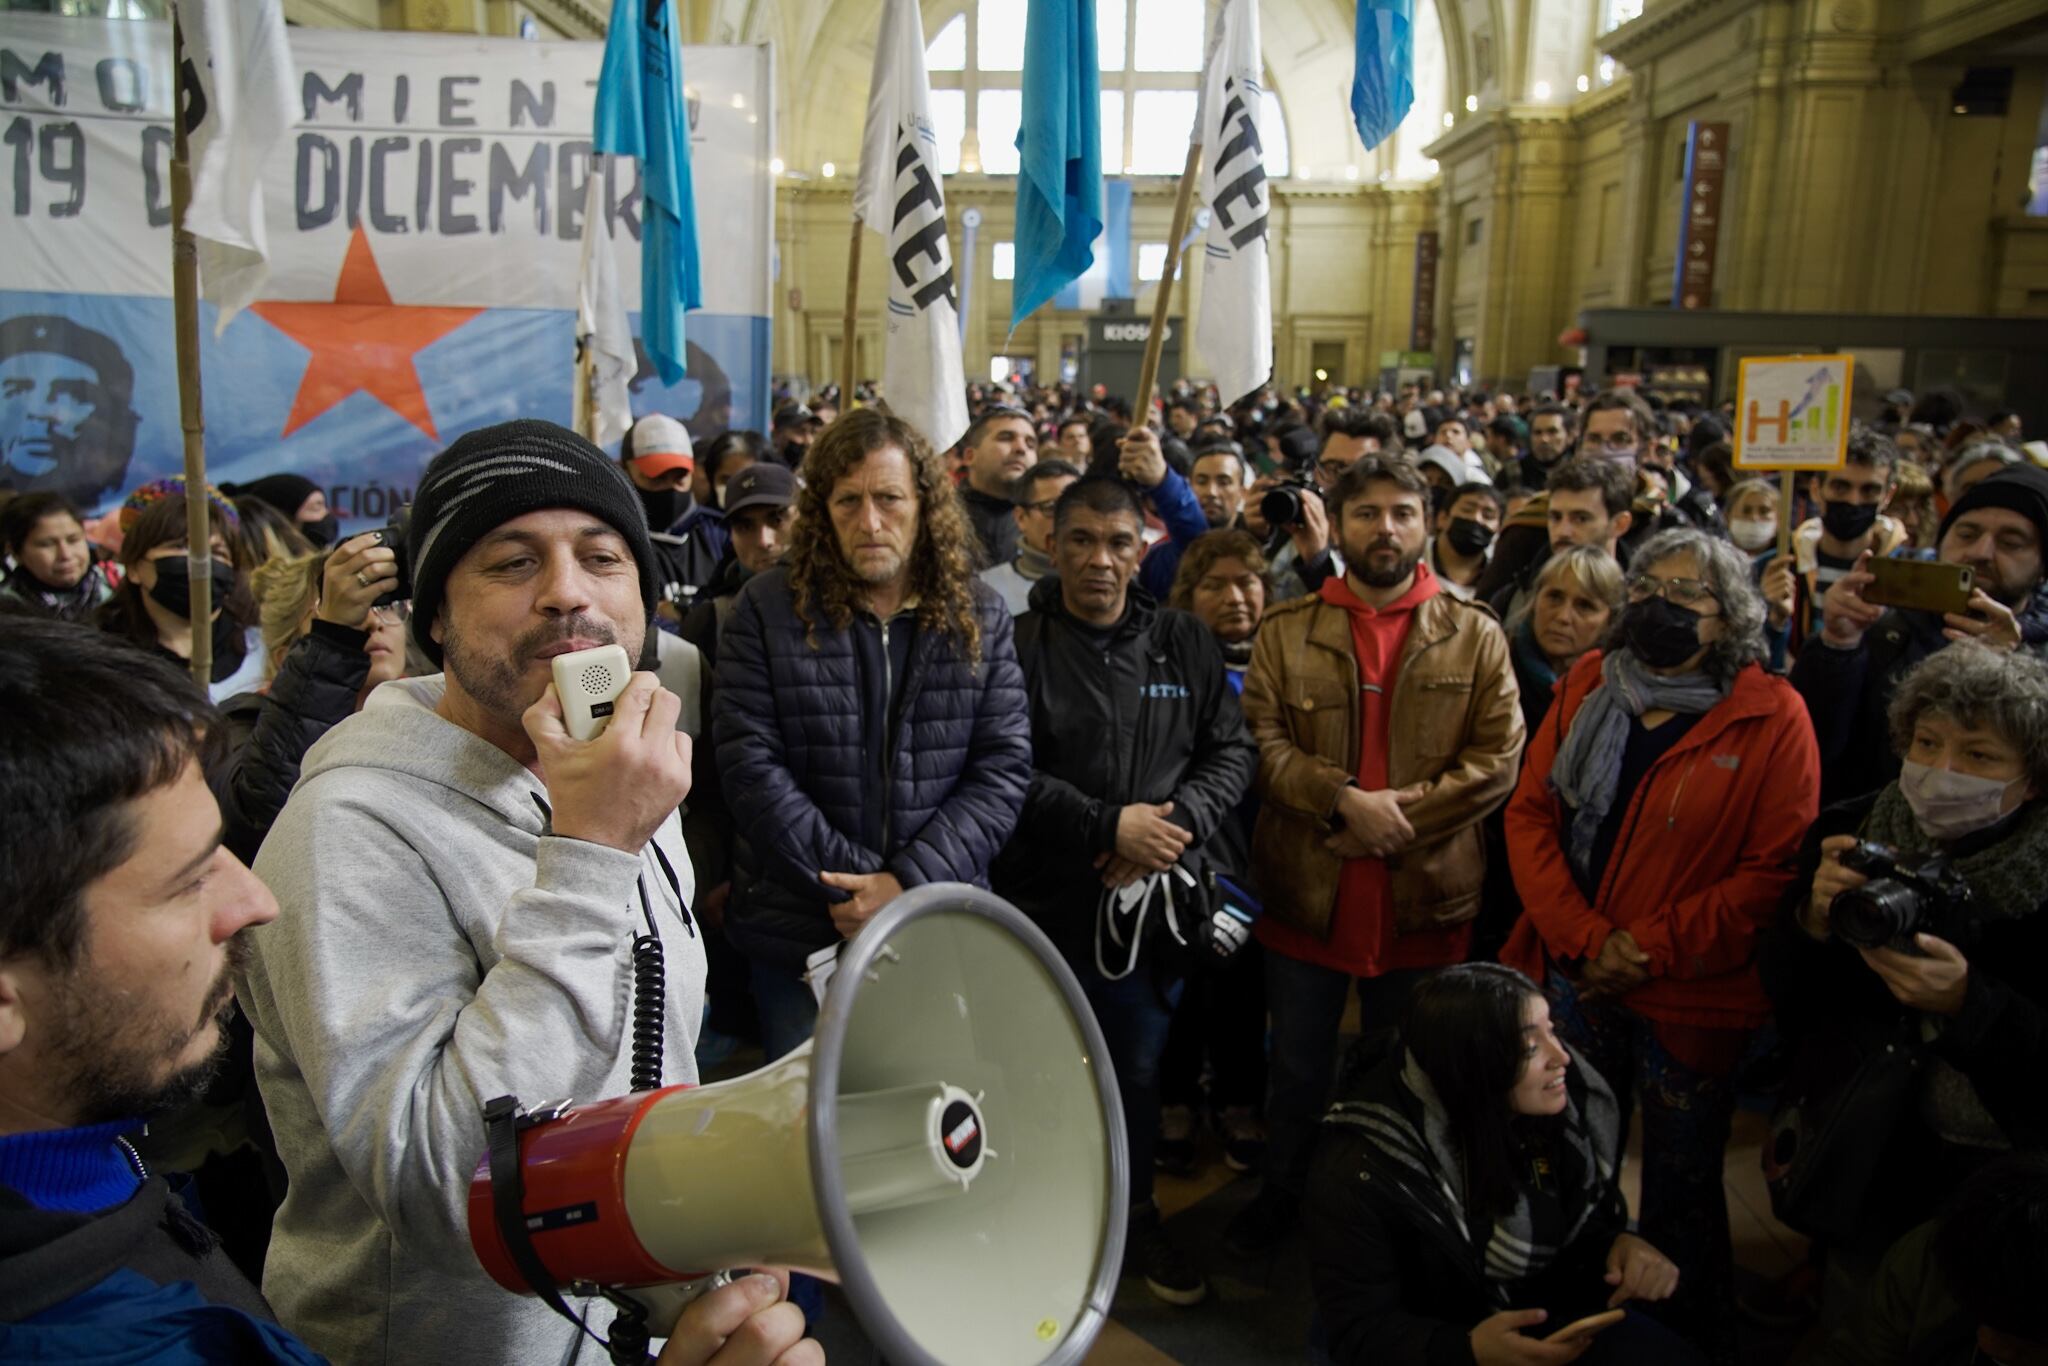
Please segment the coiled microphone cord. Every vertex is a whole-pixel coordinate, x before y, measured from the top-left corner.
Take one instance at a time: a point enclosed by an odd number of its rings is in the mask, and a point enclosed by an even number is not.
[[[643,880],[638,887],[648,932],[634,937],[631,953],[632,977],[632,1037],[629,1085],[634,1092],[657,1090],[662,1086],[665,1003],[665,954]]]

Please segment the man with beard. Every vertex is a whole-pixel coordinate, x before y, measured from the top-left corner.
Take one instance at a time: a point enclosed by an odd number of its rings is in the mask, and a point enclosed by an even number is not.
[[[809,1037],[818,1007],[804,974],[809,955],[852,936],[903,889],[931,882],[986,883],[988,866],[1016,823],[1030,775],[1029,739],[1009,614],[996,592],[974,577],[974,538],[940,458],[908,424],[872,408],[847,413],[823,434],[806,459],[787,555],[781,565],[748,580],[719,639],[714,711],[719,767],[736,837],[726,933],[748,960],[768,1058],[781,1057]]]
[[[597,739],[572,739],[550,677],[553,656],[613,642],[641,661],[657,599],[656,563],[634,488],[598,447],[551,423],[522,419],[462,435],[426,468],[409,523],[413,644],[446,673],[394,682],[315,745],[254,866],[281,904],[280,918],[255,936],[238,991],[255,1030],[255,1070],[289,1180],[265,1265],[265,1290],[284,1324],[335,1361],[529,1362],[562,1360],[579,1332],[537,1299],[506,1295],[470,1252],[465,1192],[485,1145],[482,1109],[494,1097],[598,1099],[655,1084],[692,1081],[704,962],[677,808],[690,788],[691,741],[675,728],[682,702],[646,672],[635,673]],[[650,1001],[634,960],[660,949],[667,987]],[[634,1019],[645,1013],[663,1023],[642,1043]]]
[[[112,338],[59,316],[18,316],[0,324],[0,489],[59,492],[89,511],[125,483],[139,418],[131,408],[133,370]]]
[[[1296,1222],[1318,1120],[1323,1113],[1345,1001],[1356,982],[1362,1030],[1369,1035],[1395,1027],[1412,986],[1430,970],[1467,959],[1486,872],[1481,823],[1511,792],[1524,728],[1507,639],[1489,611],[1448,594],[1423,560],[1431,525],[1426,481],[1405,458],[1367,456],[1342,471],[1331,497],[1346,572],[1326,579],[1317,594],[1270,608],[1259,630],[1243,698],[1247,720],[1260,749],[1259,815],[1252,843],[1252,875],[1266,902],[1256,935],[1265,950],[1272,1037],[1264,1188],[1225,1230],[1226,1241],[1244,1256],[1269,1252]]]
[[[1823,627],[1799,653],[1789,678],[1806,702],[1821,752],[1823,807],[1876,791],[1898,776],[1900,761],[1889,743],[1888,710],[1902,678],[1918,663],[1956,639],[1972,638],[1999,650],[2024,650],[2048,659],[2048,600],[2043,596],[2044,546],[2048,546],[2048,472],[2024,465],[2002,469],[1958,497],[1941,524],[1936,558],[1974,571],[1970,613],[1947,615],[1871,604],[1861,594],[1872,581],[1869,549],[1827,591],[1822,603]]]
[[[278,914],[272,894],[222,844],[222,819],[201,770],[201,750],[214,718],[203,696],[175,668],[84,626],[23,619],[0,634],[0,705],[10,720],[0,737],[0,801],[9,813],[0,847],[0,1325],[38,1316],[48,1327],[34,1355],[48,1360],[100,1358],[92,1320],[135,1317],[127,1347],[137,1358],[201,1360],[197,1345],[239,1328],[243,1360],[307,1362],[313,1357],[276,1327],[263,1301],[158,1177],[150,1177],[121,1135],[203,1093],[225,1048],[233,969],[246,953],[249,930]],[[0,1326],[0,1356],[15,1360],[11,1330]],[[177,1301],[150,1313],[149,1295]]]

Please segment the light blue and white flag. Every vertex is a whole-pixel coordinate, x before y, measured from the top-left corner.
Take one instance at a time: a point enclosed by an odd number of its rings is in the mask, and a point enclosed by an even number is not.
[[[642,336],[663,382],[673,384],[686,373],[684,313],[702,305],[702,294],[681,53],[673,0],[621,0],[613,5],[599,81],[593,136],[594,150],[639,158],[643,193],[641,296]]]

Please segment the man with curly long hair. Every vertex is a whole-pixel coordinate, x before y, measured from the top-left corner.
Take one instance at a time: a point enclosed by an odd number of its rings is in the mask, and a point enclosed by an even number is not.
[[[720,639],[713,730],[736,835],[727,935],[749,960],[767,1055],[779,1058],[809,1037],[817,1008],[802,975],[808,955],[855,933],[904,888],[938,880],[986,884],[989,865],[1014,828],[1032,775],[1031,741],[1008,609],[974,573],[975,539],[941,459],[912,427],[870,408],[851,411],[820,433],[805,457],[788,554],[782,564],[747,582]]]

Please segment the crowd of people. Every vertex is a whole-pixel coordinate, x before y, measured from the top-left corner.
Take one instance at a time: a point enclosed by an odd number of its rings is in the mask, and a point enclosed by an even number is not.
[[[1222,1238],[1234,1259],[1306,1245],[1315,1301],[1301,1353],[1335,1363],[1736,1362],[1743,1315],[1793,1316],[1811,1363],[2048,1363],[2034,1299],[2048,1271],[2048,591],[2048,476],[2004,413],[1977,420],[1954,394],[1891,394],[1834,468],[1784,484],[1735,467],[1726,411],[1635,392],[1260,391],[1232,405],[1183,382],[1141,415],[1102,388],[972,386],[967,434],[939,451],[868,390],[786,396],[765,435],[641,417],[613,456],[554,424],[524,419],[464,434],[434,458],[392,526],[343,537],[319,487],[288,472],[213,490],[154,480],[101,521],[48,492],[0,504],[0,804],[0,1359],[560,1362],[582,1330],[486,1278],[469,1250],[466,1199],[494,1096],[602,1098],[797,1049],[819,1012],[805,966],[915,885],[989,886],[1039,924],[1073,970],[1108,1046],[1130,1146],[1126,1273],[1174,1307],[1210,1298],[1208,1259],[1160,1215],[1154,1172],[1188,1175],[1210,1150],[1258,1183]],[[697,1299],[660,1356],[670,1366],[817,1363],[815,1287],[768,1274]],[[1766,1173],[1775,1213],[1812,1241],[1808,1266],[1737,1300],[1722,1166],[1739,1105],[1772,1106]],[[639,666],[600,737],[571,736],[549,661],[614,643]],[[187,498],[205,499],[213,614],[192,620]],[[1945,594],[1899,599],[1887,561],[1918,562]],[[1637,1207],[1620,1181],[1633,1127],[1641,1152]],[[188,665],[203,630],[214,662],[203,686]]]

